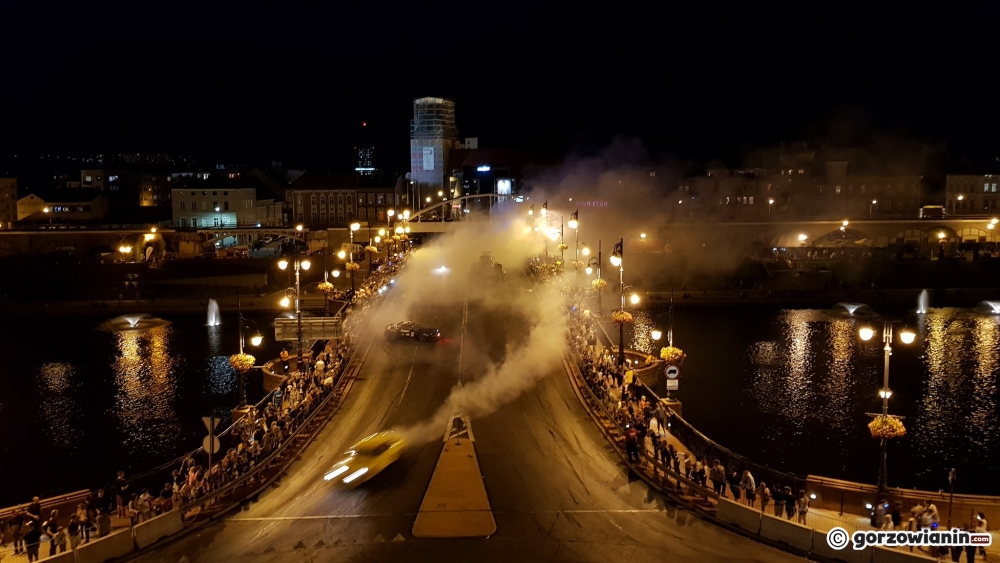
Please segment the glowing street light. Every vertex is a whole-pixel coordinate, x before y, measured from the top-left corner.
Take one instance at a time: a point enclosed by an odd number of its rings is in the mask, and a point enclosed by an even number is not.
[[[631,304],[635,305],[639,303],[640,302],[640,298],[638,294],[634,293],[630,296],[630,300]]]
[[[657,341],[662,337],[662,333],[661,331],[657,329],[653,329],[650,334],[651,334],[651,338],[655,341]]]
[[[647,236],[646,233],[641,233],[640,236],[641,239],[646,239]]]
[[[808,238],[809,237],[805,234],[799,234],[798,236],[798,240],[801,242],[805,242]]]
[[[340,270],[339,269],[335,269],[331,271],[331,273],[332,277],[337,278],[339,278],[341,274]]]
[[[892,353],[893,329],[894,321],[886,318],[883,325],[884,363],[883,385],[878,394],[883,403],[881,416],[888,417],[888,401],[893,392],[889,389],[890,360]],[[887,438],[881,438],[881,446],[878,490],[883,494],[888,490],[887,477],[887,464],[886,460]],[[916,337],[916,333],[905,326],[899,332],[899,339],[904,344],[912,344]],[[876,332],[873,327],[865,325],[859,328],[859,335],[862,340],[867,341],[872,340]]]

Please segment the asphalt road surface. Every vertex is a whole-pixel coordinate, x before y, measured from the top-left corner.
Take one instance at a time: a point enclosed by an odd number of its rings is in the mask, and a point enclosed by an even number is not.
[[[321,479],[337,454],[362,437],[381,429],[414,424],[429,417],[446,398],[459,376],[459,349],[463,349],[462,374],[468,381],[482,373],[487,359],[501,359],[509,343],[525,336],[516,314],[470,302],[467,325],[463,327],[463,303],[458,295],[453,305],[421,305],[400,286],[389,297],[376,323],[399,321],[391,311],[409,311],[412,320],[441,329],[446,338],[438,343],[385,342],[379,331],[344,406],[287,475],[254,503],[214,525],[139,559],[146,562],[177,562],[184,558],[193,563],[231,562],[262,563],[293,561],[461,561],[477,563],[496,561],[626,561],[630,563],[673,561],[792,561],[798,558],[730,533],[664,502],[661,496],[628,472],[580,405],[564,372],[555,371],[513,402],[480,419],[471,420],[478,456],[498,530],[488,539],[442,540],[414,539],[411,528],[442,447],[441,439],[409,449],[398,462],[354,491],[340,491]],[[524,279],[511,274],[504,291],[524,291]]]

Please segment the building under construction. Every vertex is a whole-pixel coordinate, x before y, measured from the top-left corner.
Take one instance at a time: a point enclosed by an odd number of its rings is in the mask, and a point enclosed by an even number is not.
[[[409,179],[412,204],[418,209],[426,205],[428,196],[433,201],[438,199],[437,193],[445,188],[450,151],[459,147],[459,139],[455,119],[455,103],[451,100],[433,97],[414,99],[414,109],[410,127],[411,170]]]

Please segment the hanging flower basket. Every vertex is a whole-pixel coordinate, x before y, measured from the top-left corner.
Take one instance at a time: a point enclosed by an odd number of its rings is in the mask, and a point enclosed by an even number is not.
[[[574,260],[570,262],[571,269],[578,270],[583,267],[583,262],[579,260]]]
[[[653,364],[656,360],[656,359],[652,354],[648,354],[646,358],[644,364],[645,365],[649,365]]]
[[[634,321],[632,314],[626,311],[619,310],[612,313],[612,319],[614,323],[619,325],[628,324],[632,324]]]
[[[597,290],[600,290],[604,288],[608,285],[607,281],[602,278],[597,278],[592,281],[592,287]]]
[[[377,253],[378,251],[377,247],[369,245],[365,247],[365,251],[372,253]]]
[[[325,282],[320,282],[317,286],[317,290],[327,294],[331,293],[335,289],[332,283],[324,281]]]
[[[408,241],[409,239],[408,235],[404,234],[399,236],[400,240],[404,241]]]
[[[660,358],[669,364],[676,365],[682,365],[687,355],[679,348],[669,346],[661,348],[660,354]]]
[[[873,438],[880,439],[890,439],[905,436],[906,430],[901,420],[897,417],[890,415],[876,415],[872,421],[868,425],[870,431]]]
[[[249,354],[244,353],[242,354],[235,354],[230,356],[228,360],[231,367],[241,373],[245,373],[254,367],[255,357]]]
[[[360,265],[358,263],[354,262],[347,262],[345,265],[345,270],[348,271],[356,271],[360,269]]]
[[[564,243],[560,243],[557,248],[561,251],[568,249],[568,245]]]

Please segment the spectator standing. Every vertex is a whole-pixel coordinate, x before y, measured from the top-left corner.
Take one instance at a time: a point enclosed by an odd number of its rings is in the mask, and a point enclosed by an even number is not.
[[[771,499],[771,493],[767,486],[765,482],[761,481],[757,488],[757,495],[761,501],[761,513],[765,512],[768,505]]]
[[[58,510],[55,509],[51,511],[50,516],[42,526],[42,530],[49,539],[49,558],[56,554],[57,541],[56,537],[59,531],[59,527],[57,522],[58,514]]]
[[[114,492],[116,503],[116,513],[119,518],[125,518],[127,515],[127,500],[129,484],[125,479],[125,471],[119,470],[116,477],[114,487]]]
[[[90,520],[87,509],[86,503],[79,503],[77,506],[76,516],[80,527],[80,536],[84,543],[88,543],[90,538]]]
[[[39,546],[41,539],[41,531],[40,526],[29,520],[25,525],[24,540],[27,557],[29,563],[39,560]]]
[[[78,517],[76,513],[70,515],[70,519],[66,527],[66,532],[68,536],[71,550],[76,550],[80,542],[81,527],[80,526]]]
[[[800,490],[799,497],[796,503],[797,521],[799,524],[806,525],[807,516],[809,509],[809,500],[804,490]]]
[[[740,484],[743,490],[747,505],[753,507],[755,502],[756,484],[752,475],[748,469],[743,471],[741,478]]]
[[[797,512],[797,503],[791,488],[790,486],[785,486],[784,488],[785,510],[786,518],[790,520],[795,519]]]
[[[629,462],[633,462],[633,456],[636,463],[640,462],[640,459],[638,451],[638,431],[630,425],[626,425],[625,430],[625,443]]]
[[[730,490],[736,502],[740,504],[741,498],[741,488],[740,483],[741,481],[739,476],[735,469],[731,471],[731,472],[727,480]]]
[[[713,489],[716,494],[720,495],[724,495],[724,491],[725,473],[724,468],[716,458],[713,462],[710,472],[710,479],[713,484]]]

